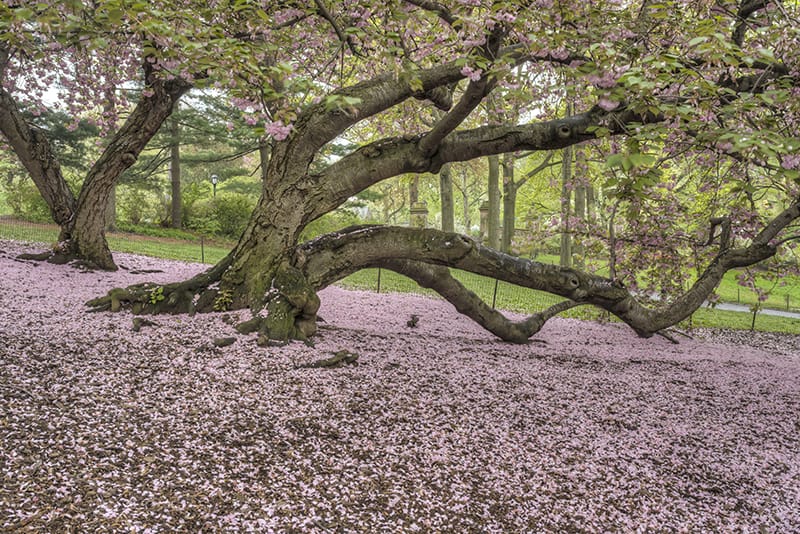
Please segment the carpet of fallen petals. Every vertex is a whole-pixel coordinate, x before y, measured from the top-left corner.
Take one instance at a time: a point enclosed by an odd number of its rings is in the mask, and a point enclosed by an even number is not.
[[[321,329],[313,347],[300,343],[259,349],[253,336],[238,335],[229,323],[245,313],[154,317],[155,324],[134,333],[129,312],[88,314],[82,303],[115,287],[146,281],[178,281],[204,267],[117,253],[119,272],[84,272],[70,267],[16,260],[18,252],[37,250],[29,245],[0,240],[0,532],[632,532],[800,532],[800,342],[790,336],[708,333],[673,344],[663,338],[639,339],[626,326],[555,319],[527,346],[502,344],[438,299],[329,289],[322,292]],[[358,364],[339,368],[302,368],[341,349],[359,354]],[[233,346],[215,347],[214,337],[237,337]],[[406,326],[411,314],[420,316],[416,328]]]

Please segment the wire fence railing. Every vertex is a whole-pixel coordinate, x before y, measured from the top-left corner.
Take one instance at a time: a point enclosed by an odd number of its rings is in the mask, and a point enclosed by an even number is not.
[[[112,251],[131,253],[190,262],[213,264],[226,256],[233,244],[208,239],[201,236],[183,239],[167,238],[120,232],[107,232],[106,237]],[[494,308],[522,312],[533,312],[540,311],[564,299],[549,293],[527,289],[491,278],[453,269],[452,273],[464,286],[475,293]],[[338,285],[353,289],[382,292],[411,293],[439,297],[434,291],[423,288],[410,278],[384,269],[365,269],[345,278]],[[35,223],[8,217],[0,217],[0,238],[44,244],[54,243],[58,237],[58,227],[52,224]]]
[[[108,232],[106,236],[112,251],[130,253],[183,261],[213,264],[225,257],[233,247],[233,243],[193,235],[183,238],[158,237],[124,232]],[[474,292],[494,308],[520,312],[535,313],[559,302],[564,298],[548,293],[524,288],[498,280],[458,270],[451,270],[454,276],[467,288]],[[349,288],[380,292],[411,293],[437,297],[434,291],[420,287],[415,281],[391,271],[378,269],[365,269],[354,274],[341,281],[338,285]],[[769,312],[774,309],[797,313],[800,301],[790,288],[779,288],[770,295],[768,301],[759,303],[757,294],[747,289],[736,287],[721,308],[737,311]],[[0,238],[46,244],[54,243],[58,237],[58,226],[51,224],[30,222],[7,216],[0,216]],[[602,313],[584,308],[579,311],[572,311],[567,314],[585,317],[599,317]]]

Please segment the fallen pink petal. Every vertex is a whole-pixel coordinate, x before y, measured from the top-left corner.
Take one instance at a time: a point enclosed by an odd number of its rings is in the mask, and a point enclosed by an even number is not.
[[[349,291],[334,286],[321,292],[323,321],[313,347],[297,342],[281,347],[257,347],[255,337],[237,334],[231,323],[248,318],[244,312],[151,316],[153,324],[134,332],[131,313],[88,313],[83,303],[114,288],[147,281],[160,282],[185,280],[205,266],[117,253],[118,272],[85,272],[71,267],[17,260],[17,254],[37,249],[17,242],[0,242],[0,532],[795,532],[800,531],[800,341],[797,336],[729,331],[696,331],[676,345],[660,337],[640,339],[626,326],[553,318],[527,346],[501,342],[462,316],[444,301],[415,296]],[[327,369],[307,366],[343,349],[358,356],[356,364]],[[235,337],[233,345],[216,347],[214,338]],[[415,329],[406,325],[412,314],[419,317]]]

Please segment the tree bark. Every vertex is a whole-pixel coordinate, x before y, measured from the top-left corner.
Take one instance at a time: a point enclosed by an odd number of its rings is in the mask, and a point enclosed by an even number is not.
[[[499,156],[493,155],[488,157],[488,215],[487,242],[490,247],[498,249],[500,244],[500,196],[499,181],[500,169]]]
[[[441,167],[439,174],[440,181],[441,217],[441,222],[442,230],[448,232],[455,232],[454,215],[453,182],[452,181],[451,168],[450,164],[446,164]]]
[[[180,155],[180,124],[176,117],[173,115],[170,121],[171,142],[170,147],[170,159],[169,170],[171,186],[171,226],[174,228],[182,228],[181,178]]]
[[[116,203],[116,194],[117,188],[116,183],[112,188],[108,201],[105,218],[105,227],[106,231],[112,231],[116,230],[116,218],[117,214]]]

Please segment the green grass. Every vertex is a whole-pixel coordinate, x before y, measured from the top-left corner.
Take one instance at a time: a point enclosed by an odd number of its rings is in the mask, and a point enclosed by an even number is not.
[[[496,308],[530,314],[538,312],[559,301],[563,298],[547,293],[519,287],[463,271],[451,270],[454,276],[489,304],[494,303]],[[107,237],[112,250],[163,258],[195,262],[201,261],[200,238],[193,241],[122,233],[109,233]],[[37,242],[52,243],[57,239],[58,231],[56,225],[21,222],[9,219],[0,218],[0,238]],[[752,314],[702,308],[693,315],[691,325],[695,327],[708,327],[742,329],[751,329]],[[411,279],[387,270],[380,270],[380,292],[412,293],[436,296],[433,291],[421,288]],[[800,320],[759,314],[756,319],[756,330],[800,334]],[[754,303],[756,299],[755,294],[736,284],[736,273],[728,273],[718,291],[724,301],[729,302]],[[785,309],[785,295],[789,295],[795,309],[800,302],[800,279],[791,276],[786,286],[775,288],[773,297],[766,303],[772,307]],[[339,283],[344,287],[371,290],[378,290],[378,269],[365,269],[346,278]],[[224,257],[232,247],[232,243],[204,241],[203,252],[205,263],[215,263]],[[604,313],[587,305],[567,311],[563,316],[585,319],[600,319]],[[547,263],[558,262],[558,256],[540,255],[536,260]],[[686,321],[680,326],[688,327],[690,322]],[[770,282],[760,281],[764,285]]]
[[[215,263],[222,259],[232,249],[233,245],[223,242],[203,240],[202,248],[200,238],[196,236],[193,241],[159,237],[143,236],[135,234],[113,232],[109,232],[106,237],[112,251],[138,254],[162,258],[193,262]],[[49,224],[32,223],[0,218],[0,237],[8,239],[33,242],[52,243],[56,241],[58,236],[58,229],[55,225]]]
[[[752,313],[746,313],[700,308],[693,315],[691,321],[685,321],[678,326],[682,328],[695,327],[724,328],[742,330],[750,330],[753,318]],[[756,315],[755,330],[769,332],[779,332],[800,335],[800,320],[796,319],[769,315],[761,313]]]

